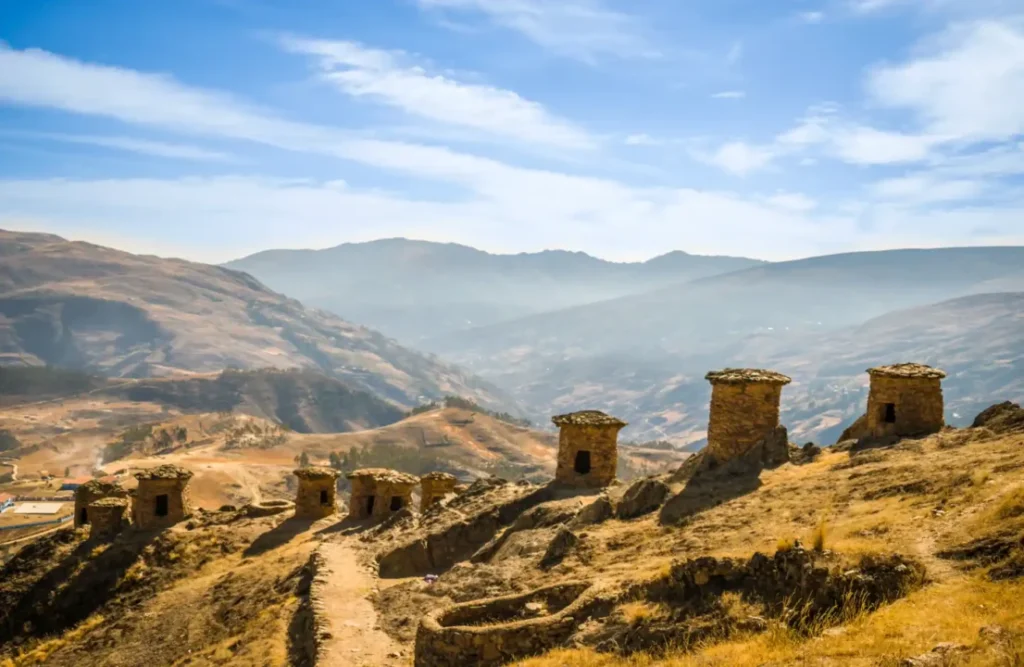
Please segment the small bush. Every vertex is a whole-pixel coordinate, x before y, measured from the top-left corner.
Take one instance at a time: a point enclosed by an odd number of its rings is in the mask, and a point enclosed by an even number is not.
[[[995,513],[997,518],[1002,519],[1009,519],[1018,517],[1024,515],[1024,487],[1018,487],[1003,497],[996,509]]]
[[[823,552],[825,549],[826,540],[828,529],[827,519],[823,516],[816,525],[812,535],[812,545],[815,552]]]

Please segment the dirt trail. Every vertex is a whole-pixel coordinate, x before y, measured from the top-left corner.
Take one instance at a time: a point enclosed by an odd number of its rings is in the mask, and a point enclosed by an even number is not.
[[[327,631],[332,635],[323,645],[323,658],[319,664],[323,667],[388,667],[411,664],[411,655],[378,627],[375,609],[367,597],[375,586],[375,578],[360,565],[355,552],[344,543],[323,543],[319,549],[325,560],[326,584],[323,589],[323,615]]]

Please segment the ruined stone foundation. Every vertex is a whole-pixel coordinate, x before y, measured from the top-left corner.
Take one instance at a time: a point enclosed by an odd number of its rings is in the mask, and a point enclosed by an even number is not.
[[[340,472],[332,468],[317,466],[297,469],[294,473],[298,479],[298,488],[295,504],[295,516],[301,518],[319,519],[334,514],[337,510],[337,482]]]
[[[88,507],[88,511],[91,525],[90,538],[96,540],[111,540],[117,535],[128,525],[127,516],[129,502],[127,498],[115,497],[108,497],[91,503]]]
[[[607,486],[615,480],[617,469],[617,439],[619,431],[628,424],[599,411],[589,410],[552,417],[552,422],[560,428],[556,476],[558,482],[572,486],[601,487]]]
[[[775,437],[776,430],[780,425],[780,407],[782,388],[791,381],[788,377],[775,372],[756,369],[727,369],[723,371],[708,373],[706,377],[712,384],[712,392],[707,441],[707,453],[719,462],[727,462],[746,454],[763,442]]]
[[[177,465],[163,465],[156,468],[143,471],[135,474],[139,482],[133,502],[133,524],[142,531],[169,527],[189,517],[192,513],[188,490],[188,483],[194,473]]]
[[[118,482],[104,482],[94,479],[80,486],[75,493],[75,504],[74,525],[76,529],[91,523],[91,513],[88,506],[99,500],[110,497],[119,498],[128,498],[128,493]]]
[[[355,519],[383,519],[400,510],[412,506],[412,491],[419,481],[416,477],[389,469],[372,468],[357,470],[347,476],[352,486],[349,513],[349,517]]]
[[[421,490],[420,511],[424,512],[448,494],[454,493],[457,481],[456,477],[448,473],[438,472],[431,472],[421,478]]]

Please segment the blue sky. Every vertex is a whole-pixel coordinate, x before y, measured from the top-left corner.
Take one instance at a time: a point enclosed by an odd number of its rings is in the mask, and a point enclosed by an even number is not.
[[[1024,243],[1024,8],[1018,0],[197,0],[169,2],[1,0],[0,5],[0,227],[51,232],[135,251],[219,262],[271,247],[319,247],[392,236],[459,242],[500,253],[565,248],[616,260],[643,259],[672,250],[781,259],[858,249]]]

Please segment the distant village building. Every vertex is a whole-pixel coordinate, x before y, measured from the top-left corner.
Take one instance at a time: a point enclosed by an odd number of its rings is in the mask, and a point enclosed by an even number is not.
[[[128,498],[116,497],[107,497],[92,503],[87,507],[91,523],[90,538],[96,540],[111,540],[124,529],[127,524],[127,515],[129,503]]]
[[[173,464],[166,464],[157,467],[135,473],[138,484],[132,508],[133,522],[137,528],[144,530],[156,529],[168,527],[192,515],[188,489],[188,485],[193,473],[187,469]]]
[[[75,504],[74,524],[75,528],[81,528],[91,522],[89,506],[99,500],[110,497],[127,498],[128,493],[119,483],[97,479],[92,479],[76,487],[75,493]]]
[[[330,467],[316,466],[295,469],[294,473],[298,479],[298,488],[295,503],[295,516],[301,518],[318,519],[334,514],[337,510],[337,482],[340,472]]]
[[[421,477],[421,492],[420,511],[424,512],[430,507],[439,501],[447,494],[454,493],[457,482],[456,477],[451,474],[438,471],[435,471]]]
[[[9,494],[4,493],[0,493],[0,512],[14,505],[14,496]]]
[[[82,476],[84,477],[67,478],[63,479],[59,490],[69,490],[73,491],[78,489],[81,486],[87,483],[93,479],[92,477]]]
[[[926,435],[940,431],[944,425],[944,404],[941,382],[946,376],[945,372],[925,365],[913,363],[904,363],[868,369],[870,385],[866,415],[867,434],[874,437]]]
[[[575,486],[598,487],[608,486],[615,478],[617,470],[617,439],[619,431],[628,424],[597,410],[585,410],[572,413],[554,416],[551,421],[560,429],[556,476],[558,482]]]
[[[780,424],[780,407],[782,388],[791,382],[791,378],[775,371],[759,369],[726,369],[707,373],[705,377],[712,385],[712,391],[707,438],[707,451],[716,461],[725,462],[746,454],[761,443],[775,437]]]
[[[347,475],[352,487],[350,500],[349,517],[354,519],[383,518],[412,504],[412,491],[419,481],[416,477],[390,469],[371,468],[357,470]]]

